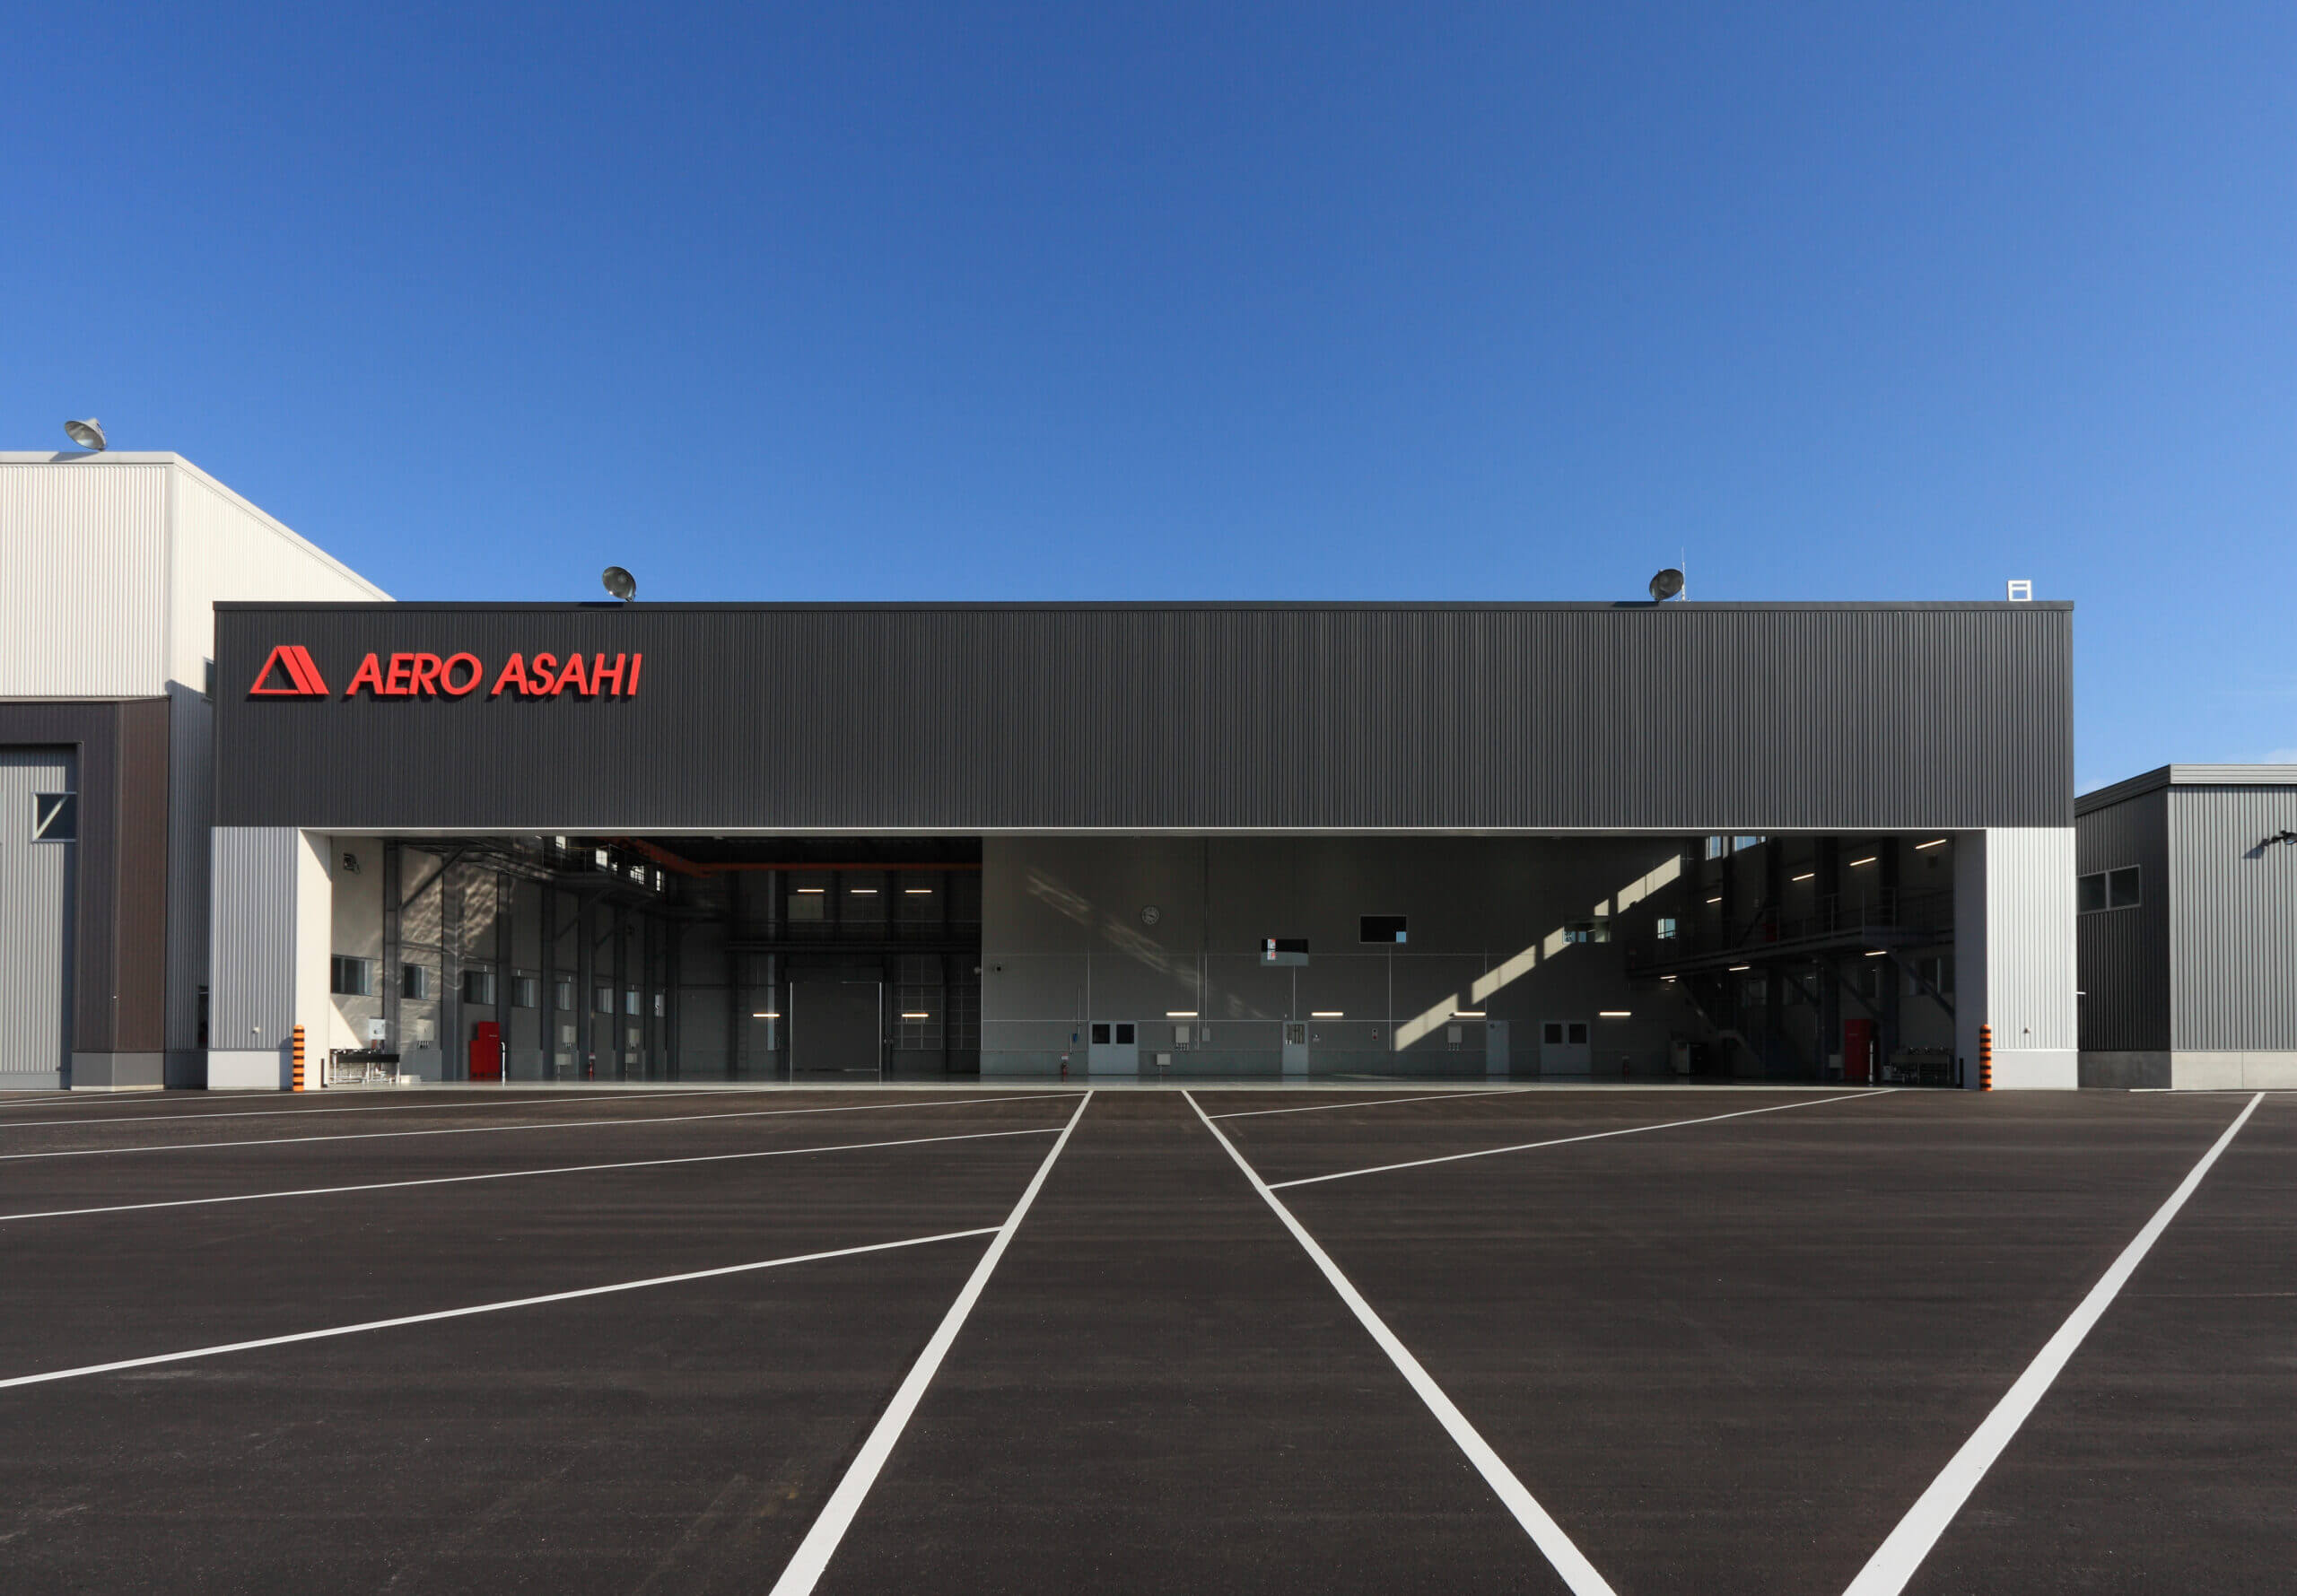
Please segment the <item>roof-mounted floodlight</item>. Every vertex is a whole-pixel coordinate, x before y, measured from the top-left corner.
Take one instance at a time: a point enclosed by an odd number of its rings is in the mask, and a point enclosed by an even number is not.
[[[1664,568],[1652,578],[1649,584],[1649,593],[1654,602],[1664,602],[1683,592],[1686,579],[1683,571],[1676,568]]]
[[[637,586],[633,576],[627,570],[617,565],[609,565],[602,573],[601,581],[611,596],[626,603],[634,600]]]
[[[84,420],[67,420],[64,424],[64,429],[69,438],[82,448],[93,451],[103,451],[107,447],[106,437],[98,421],[93,417]]]

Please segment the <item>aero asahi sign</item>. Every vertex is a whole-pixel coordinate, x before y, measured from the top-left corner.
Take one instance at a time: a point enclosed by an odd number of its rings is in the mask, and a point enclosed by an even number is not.
[[[636,695],[642,668],[643,653],[560,656],[540,651],[530,654],[512,652],[493,675],[485,696],[495,699],[508,693],[523,699],[556,698],[571,693],[580,698],[625,698]],[[468,697],[490,678],[487,665],[472,652],[366,654],[340,696],[351,700],[362,693],[373,699]],[[275,646],[249,691],[250,698],[328,698],[332,693],[308,648],[298,643]]]

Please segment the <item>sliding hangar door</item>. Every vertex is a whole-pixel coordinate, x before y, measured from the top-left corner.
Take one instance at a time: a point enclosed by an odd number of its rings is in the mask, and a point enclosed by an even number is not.
[[[447,1079],[838,1079],[928,1076],[1562,1076],[1952,1080],[1992,1025],[1997,1086],[2074,1084],[2069,607],[2048,604],[1674,606],[225,606],[219,611],[220,695],[215,971],[219,1035],[275,1037],[300,1023],[316,1045],[389,1051],[406,1072]],[[275,1079],[283,1052],[273,1042],[211,1056],[210,1084]]]

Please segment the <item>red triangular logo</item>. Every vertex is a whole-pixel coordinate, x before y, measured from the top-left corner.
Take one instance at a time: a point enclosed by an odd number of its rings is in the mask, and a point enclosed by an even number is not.
[[[329,691],[308,650],[303,645],[280,645],[274,648],[249,690],[249,696],[325,697]],[[265,685],[276,668],[284,674],[287,685]]]

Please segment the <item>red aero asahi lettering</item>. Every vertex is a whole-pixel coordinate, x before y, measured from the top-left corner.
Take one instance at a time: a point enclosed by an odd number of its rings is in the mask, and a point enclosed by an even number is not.
[[[554,653],[511,654],[485,696],[492,700],[512,689],[523,698],[559,697],[572,689],[580,698],[635,696],[642,664],[642,653],[595,655],[588,664],[580,653],[567,655],[563,662]],[[486,674],[482,661],[474,654],[460,652],[443,657],[428,652],[367,654],[343,695],[348,700],[364,686],[372,697],[465,697],[476,690]]]

